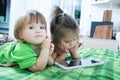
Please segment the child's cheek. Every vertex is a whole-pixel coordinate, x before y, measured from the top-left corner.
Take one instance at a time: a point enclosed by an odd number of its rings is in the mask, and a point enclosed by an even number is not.
[[[62,44],[58,44],[58,47],[63,50],[64,49],[64,45]]]

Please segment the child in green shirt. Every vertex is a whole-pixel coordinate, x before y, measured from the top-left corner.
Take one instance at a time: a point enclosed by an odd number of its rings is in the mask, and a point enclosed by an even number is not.
[[[54,62],[51,56],[53,52],[54,48],[54,46],[51,42],[50,36],[49,38],[47,35],[47,28],[46,21],[44,17],[40,12],[34,10],[30,10],[32,11],[29,11],[25,14],[18,18],[18,20],[16,22],[14,29],[14,35],[17,40],[17,42],[7,43],[1,46],[0,49],[0,66],[10,66],[17,65],[22,69],[27,69],[33,72],[39,71],[43,71],[47,65],[52,65]]]

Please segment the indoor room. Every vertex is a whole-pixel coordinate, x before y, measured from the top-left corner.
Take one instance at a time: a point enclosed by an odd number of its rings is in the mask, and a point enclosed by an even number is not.
[[[0,0],[0,79],[5,80],[63,80],[120,80],[119,69],[120,71],[120,12],[120,0]],[[39,35],[35,36],[37,42],[33,42],[33,39],[29,37],[33,35],[31,30],[39,28],[41,32],[38,31]],[[54,11],[55,6],[58,6],[60,8],[58,11]],[[58,36],[61,34],[60,31],[63,32],[62,36],[64,35],[68,37],[64,37]],[[23,24],[22,29],[15,27]],[[66,15],[68,15],[67,21],[63,21]],[[65,26],[69,27],[67,26],[72,26],[72,28],[61,28]],[[45,20],[39,19],[41,14]],[[54,24],[57,23],[53,26],[53,30],[52,27],[52,19]],[[27,25],[27,29],[25,25],[28,21],[29,25]],[[61,9],[64,12],[59,13]],[[56,18],[61,17],[59,21]],[[36,23],[31,24],[32,22],[36,21]],[[28,29],[29,34],[26,34]],[[29,11],[32,11],[30,15]],[[76,27],[76,33],[74,31]],[[59,40],[56,43],[55,40]],[[60,41],[61,43],[56,44]],[[29,14],[28,16],[24,14]],[[37,29],[35,33],[37,34]],[[61,61],[57,61],[57,59],[60,60]],[[53,15],[53,10],[54,12],[54,16]],[[27,17],[31,16],[31,18]],[[68,21],[72,20],[72,22]],[[32,19],[34,20],[27,20]],[[71,34],[70,32],[71,29]]]

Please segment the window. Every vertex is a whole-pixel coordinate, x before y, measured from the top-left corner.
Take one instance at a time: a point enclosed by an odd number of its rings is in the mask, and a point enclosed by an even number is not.
[[[55,4],[59,6],[66,12],[70,15],[73,16],[73,17],[79,25],[80,23],[81,9],[81,4],[82,0],[55,0]]]
[[[80,20],[81,12],[81,0],[76,0],[75,5],[75,9],[74,13],[75,19],[76,20],[78,24],[80,24]]]
[[[0,0],[0,33],[8,33],[9,27],[9,21],[10,7],[10,0]]]

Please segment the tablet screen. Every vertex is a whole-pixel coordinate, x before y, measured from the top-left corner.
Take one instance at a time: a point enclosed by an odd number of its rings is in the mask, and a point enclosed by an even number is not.
[[[61,64],[67,67],[74,66],[82,65],[89,64],[99,63],[101,61],[91,60],[85,60],[87,61],[83,60],[85,61],[81,60],[73,60],[69,61],[64,61],[58,62]]]
[[[58,63],[67,67],[74,66],[81,65],[81,60],[73,60],[69,61],[61,61]]]
[[[64,61],[60,61],[55,63],[56,65],[62,68],[69,69],[81,67],[92,66],[103,64],[103,62],[101,61],[89,59],[77,59],[79,60],[74,60]]]

